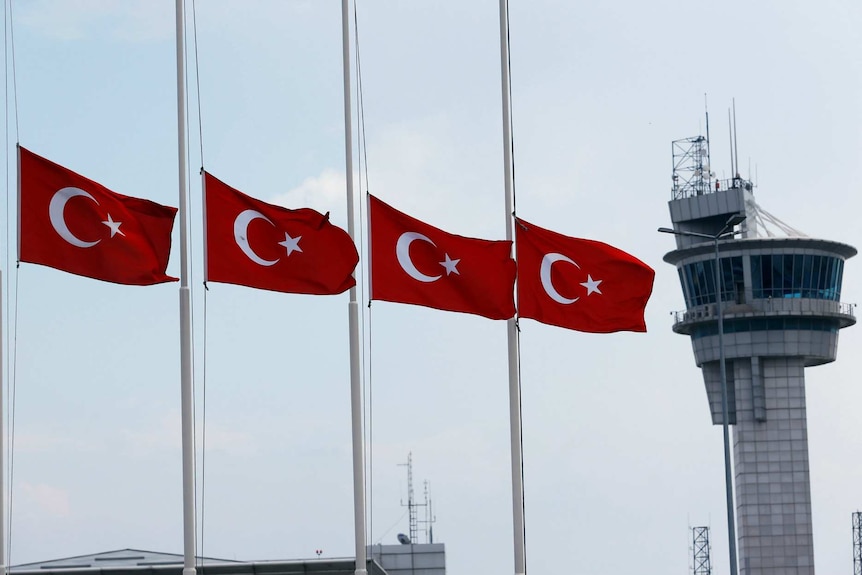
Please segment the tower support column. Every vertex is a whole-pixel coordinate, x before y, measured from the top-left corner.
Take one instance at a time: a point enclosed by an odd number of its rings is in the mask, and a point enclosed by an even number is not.
[[[733,361],[736,389],[736,424],[733,428],[736,502],[740,564],[739,575],[814,575],[814,559],[805,394],[804,366],[802,357],[764,357]],[[758,417],[758,389],[762,386],[765,403],[765,417]]]

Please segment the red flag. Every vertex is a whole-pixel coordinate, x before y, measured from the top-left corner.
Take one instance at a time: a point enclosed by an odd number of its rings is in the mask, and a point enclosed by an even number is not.
[[[356,284],[352,274],[359,258],[354,243],[345,231],[329,222],[328,216],[308,208],[293,210],[269,204],[246,195],[228,186],[204,171],[205,209],[205,267],[207,280],[283,292],[324,295],[341,293]]]
[[[514,315],[514,295],[515,264],[511,257],[511,242],[475,239],[450,234],[398,211],[370,195],[371,299],[414,304],[445,310],[471,313],[494,319],[508,319]]]
[[[177,280],[165,274],[170,254],[172,227],[177,210],[147,200],[125,196],[112,191],[99,184],[33,153],[19,146],[20,187],[19,192],[19,260],[44,265],[75,274],[114,283],[134,285],[149,285]]]
[[[645,332],[644,309],[651,294],[655,271],[628,253],[598,241],[573,238],[540,228],[516,217],[516,248],[519,271],[518,278],[518,308],[520,317],[535,319],[543,323],[586,332],[605,333],[620,331]]]

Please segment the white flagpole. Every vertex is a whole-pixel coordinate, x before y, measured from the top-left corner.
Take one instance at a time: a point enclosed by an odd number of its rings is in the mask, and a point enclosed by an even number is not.
[[[194,472],[192,364],[191,331],[191,300],[189,283],[187,212],[186,161],[185,72],[184,48],[184,0],[175,0],[177,83],[178,152],[179,176],[179,203],[178,218],[180,222],[180,316],[182,453],[184,561],[183,566],[183,575],[195,575],[195,518],[194,495]]]
[[[355,285],[349,289],[349,343],[353,462],[354,512],[355,552],[355,575],[367,575],[366,560],[366,517],[365,502],[364,451],[362,428],[362,402],[360,353],[359,340],[359,309],[357,299],[357,289]],[[343,99],[344,105],[346,185],[348,228],[348,233],[355,244],[357,239],[354,218],[354,202],[352,148],[352,131],[349,32],[349,0],[341,0],[342,16]]]
[[[3,391],[3,386],[5,379],[3,356],[3,281],[2,270],[0,270],[0,575],[6,575],[6,533],[5,529],[6,521],[6,509],[5,500],[6,492],[5,471],[6,473],[5,456],[5,443],[6,439],[4,413],[5,405]]]
[[[514,574],[521,575],[526,574],[524,512],[524,494],[522,470],[521,415],[521,403],[519,379],[519,362],[516,318],[507,320],[510,416],[511,471],[512,479],[513,530],[514,542]],[[513,241],[513,171],[510,92],[508,29],[508,0],[500,0],[499,5],[500,28],[501,64],[504,169],[506,233],[507,240]]]

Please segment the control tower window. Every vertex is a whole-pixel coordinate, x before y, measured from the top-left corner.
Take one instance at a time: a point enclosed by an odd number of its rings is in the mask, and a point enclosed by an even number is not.
[[[696,307],[716,302],[716,294],[714,260],[709,259],[685,265],[680,269],[680,277],[684,287],[688,307]],[[744,285],[744,275],[741,256],[720,259],[720,277],[722,301],[735,302],[739,300],[738,285]]]
[[[814,255],[792,254],[768,254],[751,256],[752,285],[753,297],[757,299],[776,298],[806,298],[839,301],[841,282],[843,278],[843,260],[834,257]]]

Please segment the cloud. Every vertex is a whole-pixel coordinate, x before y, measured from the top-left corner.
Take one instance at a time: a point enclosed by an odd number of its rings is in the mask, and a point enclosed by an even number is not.
[[[498,149],[474,149],[471,142],[463,137],[461,130],[446,115],[433,115],[382,126],[369,141],[368,158],[370,167],[354,174],[357,218],[364,213],[364,193],[368,191],[402,211],[455,233],[477,236],[501,234],[504,222],[501,214],[503,207],[502,172],[497,156]],[[333,223],[343,226],[346,221],[345,179],[343,170],[328,166],[316,176],[308,177],[291,190],[270,197],[267,201],[290,208],[310,207],[322,212],[331,212]],[[483,175],[476,175],[477,166]]]
[[[69,493],[64,489],[45,484],[22,483],[19,488],[23,498],[24,508],[31,509],[35,506],[40,511],[54,518],[64,518],[70,515],[71,509]]]
[[[306,178],[297,187],[269,198],[269,202],[293,209],[306,207],[314,209],[322,213],[331,212],[333,223],[339,224],[346,221],[346,183],[344,172],[331,168],[326,168],[320,175]]]
[[[426,116],[388,125],[370,138],[368,155],[370,192],[398,209],[450,232],[473,237],[502,238],[504,229],[504,195],[500,143],[484,134],[477,136],[458,123],[457,116],[435,113]]]

